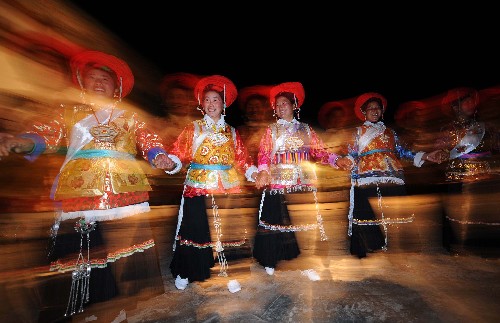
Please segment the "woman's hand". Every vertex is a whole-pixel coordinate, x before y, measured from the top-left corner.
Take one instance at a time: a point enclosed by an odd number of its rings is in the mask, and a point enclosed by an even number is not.
[[[344,170],[350,170],[354,167],[354,163],[353,162],[350,158],[346,157],[338,157],[336,160],[335,164],[341,169]]]
[[[440,150],[436,150],[429,153],[424,154],[423,159],[429,161],[439,164],[449,159],[449,153],[443,150],[439,149]]]
[[[264,170],[261,170],[257,175],[255,180],[255,184],[258,190],[270,184],[271,180],[270,176],[268,172]]]
[[[164,170],[170,171],[174,169],[176,165],[174,161],[166,155],[164,154],[158,154],[154,160],[153,159],[153,164],[156,168]]]
[[[20,153],[27,153],[34,149],[34,143],[31,139],[16,137],[10,134],[6,133],[0,133],[0,156],[8,156],[11,152]]]

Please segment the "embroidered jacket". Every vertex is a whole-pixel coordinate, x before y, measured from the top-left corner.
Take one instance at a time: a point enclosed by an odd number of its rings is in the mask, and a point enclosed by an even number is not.
[[[472,120],[467,120],[459,121],[457,120],[444,126],[441,130],[441,134],[436,143],[436,148],[450,151],[450,159],[447,165],[445,175],[447,180],[451,181],[474,180],[490,177],[493,159],[492,156],[500,150],[500,132],[492,125]]]
[[[160,138],[155,134],[146,128],[145,123],[139,120],[135,113],[131,113],[112,107],[108,107],[95,111],[89,105],[76,105],[66,107],[62,105],[57,118],[44,124],[35,124],[33,130],[21,136],[32,138],[36,143],[35,148],[26,158],[33,160],[42,153],[55,153],[62,147],[67,149],[66,157],[54,186],[55,191],[54,198],[58,200],[62,199],[66,201],[63,205],[63,211],[106,209],[142,202],[148,200],[147,191],[152,190],[140,165],[135,158],[138,151],[145,160],[151,161],[160,153],[166,153]],[[121,197],[117,194],[126,194]]]
[[[189,197],[219,193],[241,192],[241,176],[243,173],[250,182],[254,180],[250,177],[257,169],[252,163],[251,157],[249,156],[241,138],[236,129],[224,122],[224,116],[216,123],[206,114],[203,119],[194,121],[186,126],[173,145],[171,153],[179,157],[183,164],[188,164],[188,168],[185,183],[184,196]]]
[[[281,119],[274,123],[268,126],[265,134],[260,143],[258,158],[259,171],[264,170],[268,171],[271,176],[271,189],[277,189],[287,187],[314,186],[317,179],[313,161],[317,161],[323,164],[329,164],[333,167],[337,168],[335,164],[336,154],[327,151],[322,141],[308,124],[299,122],[295,118],[291,122]]]
[[[382,183],[388,183],[404,184],[404,179],[403,166],[399,158],[414,162],[415,166],[419,167],[424,163],[421,159],[424,153],[420,152],[416,153],[411,150],[406,148],[401,144],[395,131],[385,126],[383,122],[372,123],[367,121],[361,126],[356,128],[354,142],[348,146],[349,154],[355,163],[351,173],[352,180],[358,185],[364,185]]]

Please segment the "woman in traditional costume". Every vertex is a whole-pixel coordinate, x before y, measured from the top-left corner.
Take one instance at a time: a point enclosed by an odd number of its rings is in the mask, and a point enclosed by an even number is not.
[[[232,241],[224,240],[221,218],[218,212],[218,207],[230,194],[241,193],[240,179],[242,175],[249,181],[255,181],[257,172],[237,130],[225,121],[225,110],[237,99],[237,88],[230,79],[220,75],[212,75],[200,79],[194,89],[194,97],[198,100],[203,117],[187,125],[178,137],[173,146],[172,151],[187,167],[187,173],[180,205],[174,245],[174,252],[170,267],[172,275],[175,279],[175,286],[183,291],[190,282],[207,280],[211,275],[211,268],[215,266],[214,250],[220,266],[219,276],[227,276],[227,262],[224,252],[225,247],[242,246],[246,241],[246,237],[242,236]],[[232,293],[241,289],[237,280],[232,280],[227,286]],[[207,207],[213,210],[213,225],[209,224]]]
[[[318,207],[316,182],[317,178],[313,163],[316,162],[336,168],[349,166],[351,162],[346,158],[341,158],[335,154],[326,150],[322,141],[311,127],[306,123],[298,121],[300,117],[300,107],[304,104],[305,92],[301,82],[286,82],[272,87],[269,94],[271,105],[278,119],[275,123],[268,125],[259,146],[258,161],[259,177],[267,187],[263,190],[259,210],[257,231],[254,241],[253,256],[269,275],[273,275],[276,266],[280,260],[290,260],[299,256],[300,251],[295,233],[299,231],[319,230],[321,240],[326,241],[327,237],[323,224],[323,219]],[[288,194],[306,193],[311,195],[310,202],[315,205],[315,211],[310,218],[309,223],[299,224],[292,224],[286,204],[286,198]],[[303,272],[312,280],[319,280],[319,275],[312,269]]]
[[[163,169],[168,173],[175,173],[177,157],[167,153],[159,136],[151,131],[135,112],[124,110],[122,99],[130,93],[134,84],[134,76],[128,65],[122,59],[97,51],[84,51],[73,56],[70,61],[74,82],[80,89],[82,103],[61,105],[52,121],[34,124],[31,131],[15,136],[4,137],[0,142],[0,155],[4,156],[12,152],[24,154],[27,159],[33,161],[41,154],[56,153],[63,148],[66,157],[54,182],[51,194],[58,206],[52,233],[49,257],[51,261],[50,270],[67,274],[71,281],[65,316],[84,311],[84,304],[106,301],[116,296],[139,295],[149,297],[164,292],[161,273],[147,214],[150,210],[148,199],[151,188],[137,156],[152,167]]]
[[[414,166],[421,167],[425,161],[442,162],[442,151],[438,150],[428,153],[422,151],[416,152],[411,150],[402,143],[394,130],[386,126],[383,121],[383,115],[387,106],[387,99],[379,93],[369,92],[361,95],[355,100],[354,111],[357,117],[363,121],[363,125],[357,127],[348,145],[348,156],[353,162],[351,173],[350,206],[348,217],[349,222],[348,233],[350,237],[350,253],[360,258],[366,257],[368,252],[373,252],[379,250],[387,250],[387,229],[389,224],[407,223],[412,222],[414,218],[413,214],[390,218],[385,217],[382,209],[378,210],[374,209],[370,203],[370,199],[375,199],[379,208],[384,204],[383,199],[387,197],[406,195],[404,168],[403,161],[412,162]]]

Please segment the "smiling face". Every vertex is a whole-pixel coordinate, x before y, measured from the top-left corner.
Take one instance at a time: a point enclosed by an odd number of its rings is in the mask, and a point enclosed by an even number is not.
[[[98,68],[89,68],[85,73],[83,77],[83,86],[88,94],[100,97],[107,98],[113,98],[114,94],[117,89],[115,81],[111,73]]]
[[[205,112],[213,121],[218,122],[221,116],[223,109],[223,100],[221,96],[218,92],[210,90],[205,93],[203,97],[202,104],[203,109]]]
[[[452,103],[452,108],[458,116],[462,116],[468,118],[473,117],[476,111],[476,102],[475,98],[470,95],[469,95],[453,102]]]
[[[275,108],[276,114],[278,117],[287,121],[291,121],[294,117],[293,111],[294,111],[295,106],[287,97],[283,96],[278,96],[276,99],[275,104]]]
[[[382,117],[383,113],[383,110],[381,105],[379,101],[377,100],[370,100],[364,105],[363,114],[365,115],[366,121],[368,121],[374,123],[378,122]]]

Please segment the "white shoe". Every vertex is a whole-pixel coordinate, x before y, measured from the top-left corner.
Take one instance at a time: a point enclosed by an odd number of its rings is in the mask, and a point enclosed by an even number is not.
[[[125,310],[121,310],[117,317],[110,323],[119,323],[125,321],[126,321],[127,317],[126,316],[126,312]]]
[[[320,276],[318,275],[314,269],[306,269],[308,270],[301,271],[301,274],[306,276],[312,281],[316,281],[320,280]]]
[[[270,267],[265,267],[266,273],[269,275],[273,275],[274,273],[274,268]]]
[[[228,290],[232,293],[233,293],[237,292],[241,290],[241,286],[239,282],[236,280],[230,280],[227,285],[228,286]]]
[[[178,274],[175,280],[175,285],[177,289],[183,290],[187,287],[189,283],[188,278],[182,279]]]

